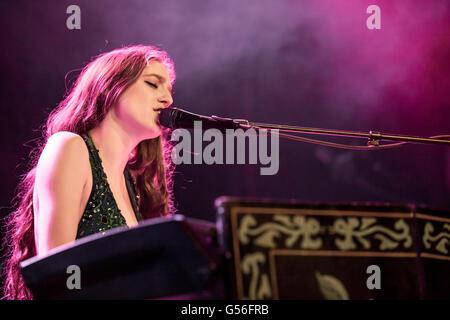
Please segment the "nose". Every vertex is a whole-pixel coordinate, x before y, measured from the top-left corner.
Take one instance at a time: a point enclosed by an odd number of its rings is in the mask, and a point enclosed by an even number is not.
[[[158,100],[164,105],[164,108],[166,108],[173,104],[173,99],[171,94],[169,90],[167,88],[165,91],[164,89],[164,94],[162,94]]]

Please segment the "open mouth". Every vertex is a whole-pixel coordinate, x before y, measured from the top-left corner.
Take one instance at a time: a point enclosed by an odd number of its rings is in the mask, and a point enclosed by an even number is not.
[[[158,116],[156,116],[156,119],[155,119],[158,126],[162,126],[161,125],[159,121],[159,119],[160,111],[164,108],[155,108],[153,109],[155,113],[157,113]]]

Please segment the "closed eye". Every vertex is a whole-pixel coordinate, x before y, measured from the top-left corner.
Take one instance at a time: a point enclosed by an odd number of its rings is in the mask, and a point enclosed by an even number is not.
[[[157,88],[159,87],[155,84],[148,81],[144,81],[150,86],[156,88]]]

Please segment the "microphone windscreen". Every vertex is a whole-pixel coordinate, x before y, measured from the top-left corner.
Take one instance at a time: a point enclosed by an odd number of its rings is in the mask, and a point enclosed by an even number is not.
[[[165,108],[160,111],[159,118],[159,124],[167,128],[174,129],[174,120],[173,122],[174,116],[175,111],[176,113],[176,108],[172,108],[168,107],[170,108]]]

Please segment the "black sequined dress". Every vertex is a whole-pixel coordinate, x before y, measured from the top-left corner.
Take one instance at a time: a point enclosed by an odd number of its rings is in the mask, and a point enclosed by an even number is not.
[[[90,135],[86,133],[81,135],[85,142],[89,151],[89,157],[93,179],[92,189],[87,203],[78,227],[76,239],[80,238],[117,227],[126,226],[126,222],[119,209],[114,198],[108,183],[107,178],[102,166],[102,162],[97,149],[94,144]],[[138,222],[142,220],[137,204],[138,196],[136,192],[136,186],[128,168],[125,168],[124,173],[127,189],[136,218]]]

